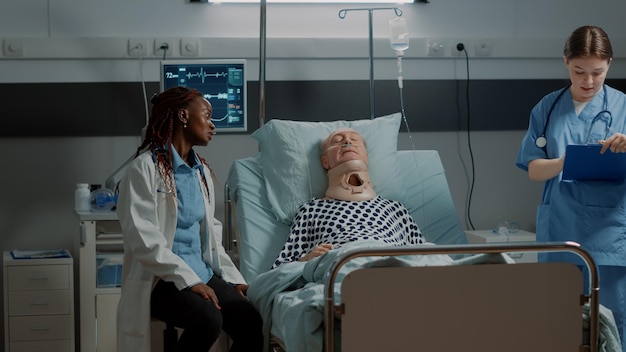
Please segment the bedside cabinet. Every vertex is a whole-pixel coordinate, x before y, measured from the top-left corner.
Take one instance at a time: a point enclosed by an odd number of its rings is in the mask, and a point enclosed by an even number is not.
[[[5,251],[3,256],[4,292],[4,326],[5,352],[66,352],[75,350],[74,328],[73,259],[69,258],[14,259],[9,251]]]
[[[507,243],[516,242],[536,242],[536,234],[522,230],[516,232],[508,235],[501,235],[492,231],[494,230],[469,230],[465,231],[469,244]],[[518,263],[537,262],[537,252],[518,252],[516,253],[506,253]]]

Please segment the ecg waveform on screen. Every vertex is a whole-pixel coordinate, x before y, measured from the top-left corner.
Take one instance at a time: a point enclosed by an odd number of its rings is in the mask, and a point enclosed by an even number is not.
[[[162,67],[162,88],[166,89],[176,86],[182,86],[197,90],[211,103],[213,110],[212,122],[219,128],[237,130],[245,130],[246,120],[245,102],[246,98],[245,93],[246,84],[243,67],[239,63],[234,64],[210,63],[206,64],[196,63],[180,63],[168,63]]]
[[[197,73],[189,72],[186,75],[189,80],[193,78],[200,78],[203,84],[204,82],[205,84],[205,79],[208,77],[213,77],[217,78],[222,77],[227,77],[228,73],[226,72],[221,72],[209,73],[204,71],[204,68],[200,68],[200,69]]]
[[[212,99],[210,98],[225,99],[229,99],[229,97],[228,93],[221,93],[213,94],[207,93],[209,94],[204,94],[204,97],[208,100]]]

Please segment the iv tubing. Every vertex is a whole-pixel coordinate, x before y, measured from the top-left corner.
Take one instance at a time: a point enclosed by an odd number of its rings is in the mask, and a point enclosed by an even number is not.
[[[409,128],[408,122],[406,116],[404,107],[403,90],[402,62],[402,51],[398,51],[397,65],[398,67],[398,81],[400,100],[401,111],[401,115],[405,125],[413,150],[416,150],[412,137],[412,134]]]

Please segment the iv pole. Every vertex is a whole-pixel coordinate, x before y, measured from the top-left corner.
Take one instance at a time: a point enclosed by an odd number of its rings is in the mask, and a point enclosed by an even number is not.
[[[265,115],[265,75],[266,53],[266,0],[260,0],[260,42],[259,65],[259,127],[262,127],[264,125]]]
[[[349,11],[369,11],[369,60],[370,82],[370,118],[373,119],[375,118],[375,98],[374,75],[373,50],[373,12],[379,10],[393,10],[398,17],[402,16],[402,11],[396,7],[391,8],[363,8],[343,9],[339,11],[338,15],[340,19],[344,19]],[[260,0],[263,2],[265,0]]]

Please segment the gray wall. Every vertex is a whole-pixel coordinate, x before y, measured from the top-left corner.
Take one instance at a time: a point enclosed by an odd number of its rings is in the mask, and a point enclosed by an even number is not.
[[[80,0],[5,0],[0,3],[0,39],[4,47],[0,55],[0,82],[9,92],[0,96],[1,107],[12,106],[11,84],[36,84],[142,82],[158,82],[160,53],[153,51],[154,39],[165,39],[174,45],[167,57],[181,57],[180,41],[190,41],[199,46],[197,58],[246,58],[249,64],[248,81],[258,81],[259,61],[259,11],[256,5],[220,5],[190,4],[182,0],[118,0],[102,1]],[[623,19],[626,3],[609,0],[554,0],[549,2],[537,0],[431,0],[431,4],[410,4],[402,7],[411,35],[411,43],[403,62],[404,79],[419,82],[455,80],[465,81],[469,65],[470,80],[559,80],[567,78],[560,54],[564,38],[577,26],[591,24],[602,25],[612,37],[616,57],[608,79],[626,79],[626,44]],[[77,221],[72,214],[74,188],[77,182],[101,183],[133,153],[139,142],[139,129],[135,135],[85,136],[11,136],[12,119],[21,118],[20,126],[32,124],[34,130],[41,130],[40,124],[56,124],[45,116],[55,116],[38,90],[15,110],[1,109],[4,125],[0,142],[0,158],[4,163],[0,177],[3,193],[0,202],[0,249],[68,247],[76,256]],[[338,18],[338,10],[363,6],[269,4],[267,11],[267,81],[367,81],[369,77],[367,16],[365,12],[349,12],[345,19]],[[496,131],[472,131],[469,135],[476,174],[470,214],[475,228],[490,229],[503,220],[517,221],[526,230],[535,230],[535,209],[540,200],[542,184],[530,182],[513,164],[523,129]],[[399,148],[435,149],[440,152],[460,218],[465,222],[471,166],[467,132],[454,130],[426,131],[416,122],[410,126],[412,133],[401,132]],[[255,154],[259,146],[248,134],[218,135],[208,147],[197,149],[212,164],[219,180],[224,181],[232,160]],[[374,15],[374,32],[375,79],[383,81],[395,80],[397,75],[396,59],[388,44],[387,23],[394,13],[378,10]],[[69,93],[62,101],[63,107],[88,106],[73,118],[87,124],[108,102],[95,95],[79,103]],[[508,119],[513,112],[494,101],[494,109],[482,108],[480,114],[483,119]],[[145,57],[129,56],[128,41],[143,43],[146,49]],[[492,48],[491,56],[477,57],[473,46],[487,42]],[[452,49],[461,41],[468,47],[469,64]],[[429,56],[428,43],[443,43],[443,56]],[[510,99],[514,102],[545,93],[516,91]],[[417,106],[408,115],[428,119]],[[136,96],[142,100],[141,84],[137,84]],[[359,112],[370,103],[365,95]],[[336,112],[331,106],[326,112],[332,118]],[[144,117],[110,116],[116,119]],[[222,216],[224,207],[218,207],[218,216]],[[416,92],[404,91],[409,98]],[[222,202],[222,194],[218,191],[218,202]]]

